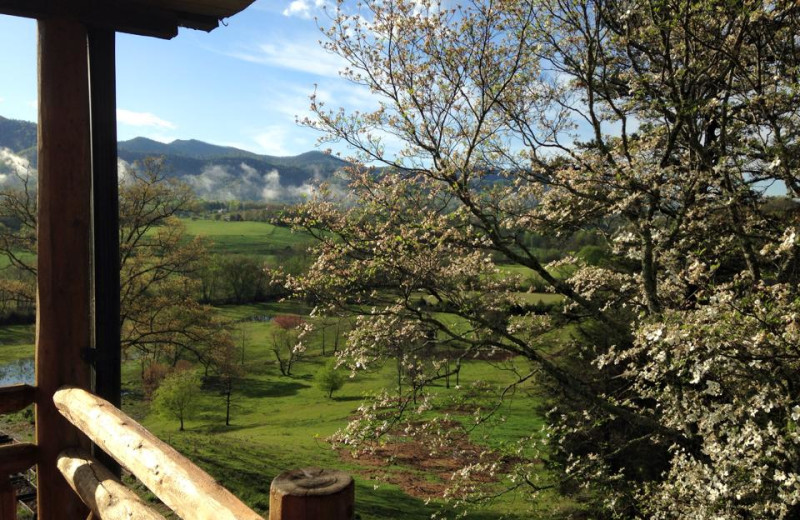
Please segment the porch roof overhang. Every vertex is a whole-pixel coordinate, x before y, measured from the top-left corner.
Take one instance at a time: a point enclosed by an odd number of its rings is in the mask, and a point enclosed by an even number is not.
[[[169,39],[177,35],[179,27],[210,31],[218,27],[220,20],[233,16],[252,4],[255,0],[0,0],[0,14],[5,14],[45,20],[50,18],[71,19],[83,22],[90,26],[126,33]]]

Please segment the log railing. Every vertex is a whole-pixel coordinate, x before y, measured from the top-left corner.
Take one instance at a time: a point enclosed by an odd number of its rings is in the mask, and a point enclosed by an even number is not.
[[[68,386],[57,389],[52,399],[58,412],[97,446],[129,471],[179,517],[194,520],[258,520],[262,518],[201,469],[110,403],[83,389]],[[354,484],[352,478],[344,473],[313,468],[285,472],[272,482],[270,501],[270,520],[349,520],[354,518]],[[60,452],[56,460],[57,469],[84,504],[92,511],[93,518],[112,520],[124,519],[163,520],[163,516],[146,504],[101,463],[81,447],[71,447]],[[39,446],[29,443],[15,443],[0,447],[0,520],[16,520],[16,497],[9,476],[41,463]],[[26,384],[0,388],[0,414],[18,411],[37,401],[36,389]]]
[[[105,452],[126,468],[181,518],[203,520],[254,520],[262,518],[189,460],[108,402],[82,389],[65,386],[56,392],[53,399],[60,413]],[[162,518],[158,514],[150,510],[121,484],[98,462],[81,451],[67,450],[59,455],[58,466],[71,486],[99,518],[107,519],[138,518]]]

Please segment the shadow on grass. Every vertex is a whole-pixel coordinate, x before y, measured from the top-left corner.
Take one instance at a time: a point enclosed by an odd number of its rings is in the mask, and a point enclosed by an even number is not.
[[[248,378],[238,381],[234,391],[239,394],[249,398],[268,397],[286,397],[296,395],[299,390],[310,387],[310,385],[299,382],[295,380],[277,381],[266,381]]]
[[[0,327],[0,344],[4,345],[33,344],[35,337],[35,329],[33,325],[14,325]]]
[[[345,402],[362,401],[364,398],[360,396],[335,396],[335,394],[332,398],[333,401],[340,402]]]
[[[439,506],[432,504],[426,505],[423,500],[409,496],[398,489],[391,486],[380,485],[377,489],[357,477],[356,502],[356,518],[369,519],[390,519],[401,518],[405,520],[429,520],[433,512],[442,510]],[[530,516],[523,514],[519,515],[515,514],[480,511],[470,511],[466,518],[474,520],[531,520]],[[445,518],[457,517],[459,513],[444,507]]]
[[[194,432],[209,434],[228,433],[252,428],[252,425],[240,425],[236,424],[235,419],[232,419],[232,424],[227,426],[224,423],[224,417],[211,417],[219,422],[212,424],[205,424],[204,426],[193,429]]]

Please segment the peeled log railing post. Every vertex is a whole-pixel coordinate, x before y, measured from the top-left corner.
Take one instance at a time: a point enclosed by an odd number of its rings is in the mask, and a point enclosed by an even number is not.
[[[341,471],[312,468],[304,468],[284,472],[273,480],[270,490],[270,511],[269,520],[352,520],[354,516],[354,481],[349,475]]]

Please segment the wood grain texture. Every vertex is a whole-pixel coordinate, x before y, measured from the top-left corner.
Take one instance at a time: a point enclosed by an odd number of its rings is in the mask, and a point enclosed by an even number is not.
[[[27,443],[18,443],[0,446],[0,475],[16,473],[24,471],[38,463],[38,448],[35,444]]]
[[[29,385],[19,384],[0,387],[0,414],[4,414],[16,412],[21,410],[34,403],[35,393],[35,388]]]
[[[89,447],[88,440],[59,414],[52,401],[52,396],[59,387],[66,384],[89,388],[90,368],[81,358],[82,351],[90,345],[90,246],[91,168],[88,77],[86,28],[80,23],[56,19],[39,21],[39,124],[37,265],[38,269],[36,343],[36,385],[38,389],[36,408],[36,442],[39,447],[38,484],[39,520],[59,520],[85,518],[89,511],[66,483],[56,467],[56,457],[66,447]]]
[[[270,513],[269,520],[353,520],[355,513],[354,481],[351,476],[341,471],[316,468],[303,468],[284,472],[275,478],[270,486]]]
[[[91,510],[94,517],[106,520],[164,520],[163,516],[149,507],[132,491],[123,484],[106,468],[99,461],[83,450],[73,449],[62,452],[57,461],[58,468],[72,488],[83,501]]]
[[[17,520],[16,512],[17,508],[16,493],[7,474],[0,474],[0,520]]]
[[[264,520],[201,469],[108,402],[82,389],[66,387],[55,393],[54,401],[59,411],[72,423],[85,432],[96,445],[113,457],[133,474],[181,518],[196,520]]]

